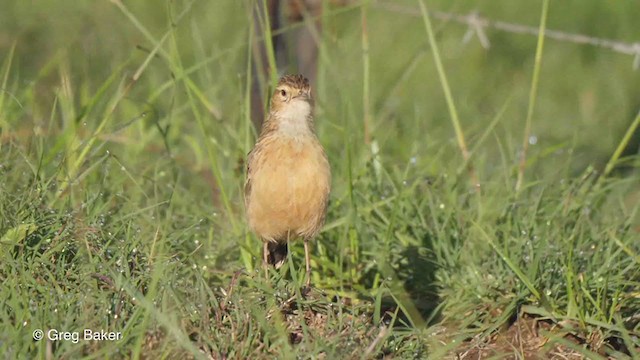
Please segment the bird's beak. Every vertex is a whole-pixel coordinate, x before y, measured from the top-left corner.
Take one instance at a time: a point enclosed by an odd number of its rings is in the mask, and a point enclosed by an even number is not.
[[[308,90],[299,90],[298,94],[294,97],[299,98],[301,98],[307,100],[309,100],[311,96],[310,95],[310,91]]]

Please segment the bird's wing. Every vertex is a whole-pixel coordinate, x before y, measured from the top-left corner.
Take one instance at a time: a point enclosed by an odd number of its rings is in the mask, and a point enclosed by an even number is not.
[[[251,165],[253,156],[255,152],[255,148],[248,153],[247,157],[246,178],[245,184],[244,187],[244,192],[245,206],[247,206],[247,203],[251,193],[252,171]]]

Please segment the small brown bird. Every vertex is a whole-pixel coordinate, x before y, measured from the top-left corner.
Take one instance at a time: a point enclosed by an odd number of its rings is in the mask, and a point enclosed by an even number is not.
[[[310,264],[309,243],[319,232],[324,222],[330,190],[331,177],[328,159],[315,133],[312,114],[310,88],[308,80],[300,75],[288,75],[281,78],[271,98],[269,114],[263,123],[260,135],[254,147],[248,156],[247,167],[247,178],[245,186],[245,201],[246,213],[249,225],[264,243],[263,250],[263,259],[266,272],[267,263],[279,268],[284,262],[288,252],[288,242],[301,237],[304,243],[306,270],[306,287],[310,285]]]

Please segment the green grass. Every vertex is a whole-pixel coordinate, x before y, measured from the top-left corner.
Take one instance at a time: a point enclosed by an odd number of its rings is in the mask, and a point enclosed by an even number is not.
[[[291,262],[265,280],[261,268],[261,243],[249,232],[243,217],[244,158],[256,139],[248,114],[251,25],[247,3],[242,1],[168,1],[157,3],[102,1],[60,5],[56,0],[10,1],[0,13],[0,351],[8,358],[206,358],[382,358],[439,358],[488,341],[518,318],[528,316],[557,325],[543,351],[560,344],[586,356],[640,358],[640,177],[637,147],[640,72],[632,68],[633,58],[603,49],[514,34],[488,32],[492,47],[484,50],[476,39],[462,43],[466,27],[425,17],[435,10],[466,13],[476,9],[491,19],[540,26],[543,2],[398,1],[415,9],[415,16],[391,13],[372,2],[356,2],[345,8],[327,7],[321,46],[316,123],[332,165],[333,187],[327,223],[312,251],[314,291],[304,300],[299,292],[304,276],[302,243],[293,244]],[[577,1],[549,2],[546,28],[637,42],[637,3]],[[33,341],[35,329],[75,332],[89,329],[122,332],[121,341]],[[561,336],[567,333],[586,341],[584,345]]]

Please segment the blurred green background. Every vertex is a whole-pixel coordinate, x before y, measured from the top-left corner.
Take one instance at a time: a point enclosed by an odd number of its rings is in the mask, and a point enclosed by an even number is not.
[[[83,99],[94,93],[107,78],[122,66],[125,72],[133,73],[154,46],[111,2],[7,1],[0,16],[0,47],[5,58],[15,41],[16,55],[11,76],[20,80],[15,86],[36,88],[34,98],[20,124],[26,127],[48,119],[52,99],[60,82],[59,65],[64,63],[73,86],[73,103],[83,107]],[[609,156],[640,106],[640,72],[633,69],[633,57],[598,47],[548,39],[545,44],[537,105],[532,130],[537,139],[532,154],[557,146],[561,148],[540,160],[556,164],[557,154],[573,147],[572,171],[578,172],[590,164],[601,165]],[[374,115],[372,133],[380,141],[384,156],[404,158],[425,153],[424,143],[437,141],[447,145],[453,134],[417,4],[413,1],[380,2],[368,4],[371,72],[371,104]],[[132,2],[125,4],[157,41],[162,37],[170,21],[175,23],[175,50],[184,69],[194,67],[190,76],[219,117],[212,116],[206,125],[225,148],[241,151],[227,154],[231,163],[247,149],[224,128],[242,126],[247,66],[249,21],[246,1],[187,2],[175,1],[165,3]],[[467,27],[459,23],[436,21],[437,35],[464,129],[472,142],[501,108],[510,101],[496,131],[510,153],[518,150],[519,143],[509,143],[510,135],[523,133],[535,49],[536,37],[486,29],[492,47],[484,49],[476,38],[462,42]],[[331,146],[340,146],[342,141],[334,129],[362,116],[362,67],[360,10],[332,9],[325,17],[325,38],[323,43],[318,96],[320,132]],[[634,20],[640,5],[631,1],[564,1],[551,3],[548,24],[550,29],[631,43],[637,40],[639,32]],[[150,91],[172,81],[173,68],[156,56],[127,96],[126,109],[118,109],[121,122],[131,117],[149,102],[159,114],[161,122],[171,123],[170,116],[185,103],[184,93],[167,88],[150,101]],[[537,27],[540,15],[540,3],[519,1],[431,1],[433,9],[463,14],[476,11],[490,19]],[[174,120],[168,137],[174,142],[196,125],[192,122]],[[417,16],[391,12],[383,4],[413,8]],[[539,171],[557,171],[553,166],[539,166]],[[349,129],[357,139],[360,126]],[[498,159],[497,152],[487,152],[492,160]],[[421,159],[430,162],[435,160],[431,154]],[[495,150],[493,138],[486,147]],[[436,163],[435,171],[447,165]],[[189,6],[188,14],[178,17]],[[226,146],[228,141],[235,142],[235,146]]]

